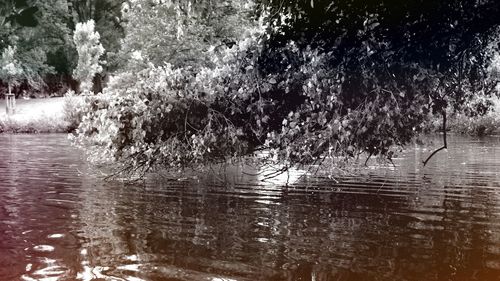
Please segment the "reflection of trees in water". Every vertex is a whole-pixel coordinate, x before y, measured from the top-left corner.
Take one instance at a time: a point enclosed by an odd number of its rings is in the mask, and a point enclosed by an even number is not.
[[[82,236],[89,238],[89,255],[93,264],[111,267],[109,274],[132,274],[119,269],[120,265],[132,263],[128,257],[136,255],[134,263],[140,264],[143,276],[169,276],[184,279],[212,276],[269,280],[294,280],[300,277],[306,280],[334,280],[383,279],[434,280],[458,277],[470,279],[476,276],[486,279],[499,273],[498,265],[500,237],[495,231],[499,223],[498,210],[500,204],[492,186],[485,187],[484,182],[498,186],[498,175],[486,173],[467,174],[467,165],[461,165],[462,158],[478,162],[476,146],[457,157],[452,150],[437,157],[423,171],[419,164],[422,151],[397,161],[402,166],[393,171],[381,172],[377,170],[363,178],[346,179],[337,184],[327,180],[318,179],[286,188],[253,182],[225,185],[215,182],[186,183],[180,182],[150,183],[147,187],[97,186],[89,189],[81,213],[83,224]],[[498,168],[489,159],[483,172]]]
[[[248,183],[223,185],[217,181],[151,183],[146,187],[103,184],[91,178],[78,178],[74,169],[69,166],[77,162],[75,155],[69,154],[59,138],[3,136],[11,150],[2,150],[0,166],[2,213],[8,219],[0,226],[7,238],[0,241],[4,248],[13,246],[20,249],[37,245],[55,245],[55,251],[48,253],[28,251],[31,257],[24,262],[9,263],[15,271],[22,272],[27,262],[32,263],[32,273],[45,270],[43,259],[50,255],[60,268],[72,274],[75,268],[82,268],[81,262],[88,262],[87,267],[105,276],[122,276],[132,274],[150,276],[171,276],[186,280],[196,280],[217,276],[229,276],[256,279],[293,280],[299,277],[320,280],[395,279],[403,276],[409,280],[468,279],[491,280],[500,275],[500,235],[497,230],[500,223],[500,207],[498,191],[500,184],[499,149],[491,146],[491,141],[472,143],[451,140],[448,152],[439,153],[424,170],[420,163],[427,151],[410,151],[405,158],[397,160],[398,170],[378,169],[369,171],[366,177],[340,179],[338,185],[326,179],[305,179],[287,188],[278,186],[271,181],[262,184],[257,176],[247,178]],[[82,248],[87,249],[85,256],[79,258],[74,251],[78,244],[68,236],[60,240],[48,241],[47,235],[56,232],[71,232],[82,238]],[[141,274],[121,269],[127,264],[139,265]],[[77,207],[80,221],[73,225],[69,214]],[[25,254],[9,252],[8,262]]]
[[[259,203],[259,192],[241,192],[238,187],[228,187],[220,192],[210,191],[202,186],[195,187],[167,185],[163,187],[151,187],[145,190],[132,188],[128,189],[105,188],[106,192],[94,194],[99,198],[106,198],[118,204],[107,204],[84,203],[81,216],[85,222],[82,233],[89,241],[89,255],[95,259],[94,263],[103,266],[111,266],[125,262],[125,256],[135,253],[143,263],[155,265],[169,265],[188,270],[223,275],[245,277],[252,279],[262,275],[279,280],[291,278],[292,274],[326,276],[331,276],[331,265],[341,268],[351,268],[353,257],[366,249],[353,237],[355,232],[362,231],[368,220],[377,224],[387,219],[377,214],[372,215],[356,211],[356,206],[372,204],[369,196],[357,196],[330,194],[306,196],[303,191],[282,190],[265,204]],[[264,192],[267,199],[270,192]]]
[[[68,234],[71,228],[71,210],[74,205],[74,188],[79,185],[74,165],[78,163],[78,155],[71,150],[65,136],[61,135],[0,135],[0,160],[0,235],[0,280],[18,280],[22,274],[24,279],[29,280],[33,278],[37,280],[43,280],[50,277],[54,278],[58,277],[62,278],[71,272],[70,267],[76,263],[74,254],[66,249],[77,242]],[[66,234],[61,236],[48,237],[53,234]]]
[[[0,257],[0,276],[16,276],[15,274],[23,271],[24,265],[15,261],[18,257],[15,256],[16,248],[20,247],[22,250],[23,242],[20,233],[22,233],[24,220],[20,209],[21,205],[19,201],[21,197],[17,181],[20,175],[19,167],[16,162],[19,152],[13,145],[12,136],[4,136],[1,138],[2,148],[0,151],[0,180],[1,184],[0,189],[0,242],[0,251],[4,257]]]
[[[404,178],[417,169],[415,176],[424,175],[416,197],[411,200],[407,214],[414,220],[408,224],[409,228],[415,230],[412,236],[427,241],[427,247],[422,243],[410,251],[411,258],[401,257],[399,264],[410,272],[415,272],[407,276],[422,276],[426,280],[446,280],[451,277],[460,280],[492,280],[500,276],[500,267],[490,261],[499,259],[500,252],[492,253],[491,247],[498,248],[499,243],[498,238],[494,237],[500,221],[498,210],[500,204],[497,191],[500,186],[499,162],[500,158],[498,140],[493,142],[489,140],[470,145],[470,141],[461,143],[461,138],[456,138],[450,147],[450,151],[437,156],[431,167],[418,171],[417,165],[413,166],[408,165],[409,158],[404,158],[401,167]]]

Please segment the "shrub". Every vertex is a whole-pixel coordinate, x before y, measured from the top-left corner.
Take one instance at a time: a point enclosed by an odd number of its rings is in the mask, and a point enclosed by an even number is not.
[[[160,166],[170,168],[221,161],[227,157],[244,155],[249,152],[257,135],[250,132],[257,130],[243,118],[250,118],[252,99],[251,94],[256,92],[249,82],[255,73],[251,68],[241,71],[243,65],[249,66],[254,59],[251,55],[256,45],[248,39],[218,58],[218,66],[214,68],[175,68],[169,64],[159,67],[152,65],[137,73],[123,73],[110,80],[109,85],[101,94],[87,98],[87,105],[83,109],[82,122],[77,130],[76,142],[88,148],[92,159],[98,162],[113,160],[124,162],[132,170],[148,169],[153,166]]]
[[[85,104],[85,97],[80,96],[76,96],[74,91],[71,90],[66,93],[64,97],[63,112],[64,119],[68,125],[68,131],[71,132],[75,130],[79,125],[81,123],[83,114],[82,109]]]
[[[92,159],[98,161],[113,161],[123,164],[122,171],[128,175],[145,172],[154,167],[173,169],[223,162],[264,150],[262,161],[284,161],[285,166],[321,163],[326,159],[352,159],[363,153],[390,158],[394,148],[409,143],[414,135],[425,129],[430,114],[446,116],[447,108],[459,110],[478,93],[485,96],[491,95],[490,84],[497,81],[483,81],[489,56],[469,53],[462,61],[471,63],[463,65],[447,61],[445,68],[433,59],[423,64],[419,56],[427,56],[428,44],[416,37],[410,48],[417,45],[415,57],[405,57],[403,53],[396,55],[399,45],[386,44],[381,20],[375,15],[348,15],[366,19],[360,26],[349,26],[349,30],[337,29],[331,20],[332,27],[339,37],[332,41],[330,30],[325,30],[328,36],[328,44],[307,45],[300,30],[289,29],[290,16],[281,13],[283,24],[276,29],[260,24],[232,46],[218,48],[205,45],[206,40],[193,40],[197,44],[181,55],[172,47],[172,64],[162,64],[162,51],[149,43],[137,29],[124,41],[153,49],[134,54],[133,65],[126,67],[137,71],[126,71],[114,77],[102,94],[89,98],[83,110],[82,122],[76,132],[75,142],[88,149]],[[170,33],[160,38],[165,43],[176,39],[174,46],[182,45],[183,32]],[[181,32],[190,16],[164,23],[171,29],[176,25]],[[466,47],[475,52],[487,42],[479,40]],[[158,22],[148,22],[148,32],[158,30]],[[163,7],[161,3],[148,7],[159,16],[157,7]],[[159,54],[155,65],[149,58],[153,54]],[[446,51],[440,59],[448,60],[450,56]],[[292,36],[287,36],[287,30],[293,32]],[[415,27],[413,21],[406,27]],[[165,5],[170,14],[174,11]],[[401,38],[391,38],[396,42]]]
[[[419,114],[427,110],[423,102],[408,106],[404,95],[393,93],[387,90],[366,97],[354,107],[348,105],[341,91],[339,70],[327,68],[328,54],[320,54],[311,50],[293,53],[298,65],[280,74],[263,76],[255,66],[260,54],[260,35],[254,34],[213,58],[214,67],[186,67],[176,68],[171,65],[159,66],[150,65],[137,73],[126,72],[114,77],[102,94],[87,98],[87,103],[83,110],[82,122],[76,131],[75,142],[79,145],[86,147],[91,159],[98,163],[113,161],[120,163],[125,174],[143,173],[154,167],[173,169],[217,163],[251,154],[257,150],[266,150],[265,156],[259,160],[266,162],[272,159],[291,164],[308,164],[321,162],[327,157],[341,156],[346,160],[366,151],[371,155],[384,155],[390,157],[392,146],[408,143],[426,115]],[[293,52],[293,43],[286,47]]]

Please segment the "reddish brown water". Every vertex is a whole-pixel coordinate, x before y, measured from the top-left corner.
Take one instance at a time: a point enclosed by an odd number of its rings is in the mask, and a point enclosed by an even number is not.
[[[0,135],[0,280],[308,280],[500,280],[500,141],[497,137],[478,140],[467,138],[451,138],[450,151],[441,153],[423,169],[421,162],[430,152],[419,147],[411,148],[395,161],[397,169],[371,167],[362,176],[341,178],[340,182],[318,177],[300,180],[291,186],[255,181],[244,184],[223,184],[216,182],[152,181],[146,185],[124,186],[118,183],[103,182],[88,174],[80,152],[71,148],[64,135]]]

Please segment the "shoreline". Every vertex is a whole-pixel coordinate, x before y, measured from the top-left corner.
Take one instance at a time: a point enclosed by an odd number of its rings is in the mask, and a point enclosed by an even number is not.
[[[0,99],[0,133],[29,133],[33,134],[42,133],[70,133],[75,127],[75,123],[68,120],[66,108],[68,97],[46,97],[48,98],[25,99],[21,98],[16,100],[16,113],[10,116],[6,114],[6,104],[4,98]],[[472,118],[461,115],[450,116],[447,133],[462,135],[481,136],[496,136],[500,135],[500,98],[495,101],[494,110],[486,115]],[[438,129],[436,133],[439,133],[441,125],[436,125]]]

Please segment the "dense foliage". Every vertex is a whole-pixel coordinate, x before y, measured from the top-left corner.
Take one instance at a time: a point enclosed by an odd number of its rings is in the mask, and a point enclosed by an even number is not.
[[[73,42],[73,33],[77,23],[94,19],[96,31],[100,33],[103,46],[108,52],[102,57],[109,62],[104,68],[105,74],[116,69],[118,62],[117,53],[120,47],[119,42],[123,35],[121,7],[125,0],[6,0],[0,2],[0,53],[9,46],[17,46],[17,58],[22,67],[26,77],[15,91],[21,94],[23,90],[30,93],[39,92],[43,94],[51,94],[55,92],[62,95],[68,87],[74,87],[75,83],[72,78],[73,71],[77,64],[78,58],[76,47]],[[2,79],[0,85],[6,84]]]
[[[241,38],[245,30],[252,25],[251,18],[253,5],[245,1],[173,1],[133,1],[124,6],[124,18],[126,22],[125,27],[127,34],[122,44],[121,53],[125,61],[131,57],[135,60],[132,64],[136,64],[138,59],[158,65],[168,62],[176,67],[193,66],[203,66],[210,63],[210,59],[207,55],[208,48],[220,48],[226,44],[231,45]]]
[[[209,43],[216,43],[192,36],[191,44],[197,44],[198,49],[188,50],[193,57],[182,66],[170,64],[160,60],[159,65],[155,64],[156,44],[140,50],[141,55],[136,54],[139,50],[130,52],[130,64],[126,67],[127,71],[113,77],[101,96],[89,97],[89,106],[84,109],[83,121],[78,130],[78,142],[90,147],[95,160],[105,160],[112,159],[125,161],[129,168],[148,168],[156,164],[169,167],[179,167],[197,163],[208,163],[225,160],[227,156],[237,156],[246,154],[255,148],[252,124],[242,118],[252,120],[253,111],[246,107],[252,105],[251,94],[256,92],[255,73],[251,66],[256,61],[260,37],[264,30],[256,22],[247,26],[244,33],[226,31],[227,37],[221,38],[217,47]],[[146,32],[142,33],[137,30],[129,32],[124,42],[139,40],[148,41],[151,35]],[[159,18],[165,18],[161,12],[170,13],[173,4],[169,3],[165,7],[149,6]],[[222,16],[234,21],[234,8],[217,11]],[[174,23],[162,23],[161,27],[179,25],[178,29],[187,30],[183,22],[173,17]],[[187,53],[179,52],[171,54],[173,63],[183,61]],[[182,35],[170,37],[171,45],[178,45],[185,41]],[[229,38],[245,38],[236,42],[229,48],[224,41]],[[137,1],[136,4],[152,4],[148,1]],[[129,7],[143,9],[143,5]],[[248,21],[247,15],[241,20]],[[139,13],[130,12],[131,16]],[[166,52],[172,49],[165,47]]]
[[[137,0],[128,6],[126,32],[122,54],[128,63],[120,74],[114,77],[102,95],[90,98],[75,140],[86,147],[92,147],[93,159],[119,161],[126,171],[144,171],[153,167],[174,168],[224,161],[262,150],[266,160],[271,159],[293,164],[319,163],[326,159],[347,159],[366,153],[390,158],[394,147],[406,144],[418,133],[431,114],[446,116],[447,110],[468,110],[473,114],[480,113],[481,104],[476,110],[469,110],[475,97],[494,95],[498,77],[491,70],[498,47],[494,40],[498,33],[500,4],[494,1],[407,1],[403,3],[387,1],[263,1],[256,5],[242,5],[237,1],[223,1],[216,5],[204,1],[190,2]],[[228,21],[232,29],[220,31],[219,25]],[[215,16],[218,21],[206,21]]]

